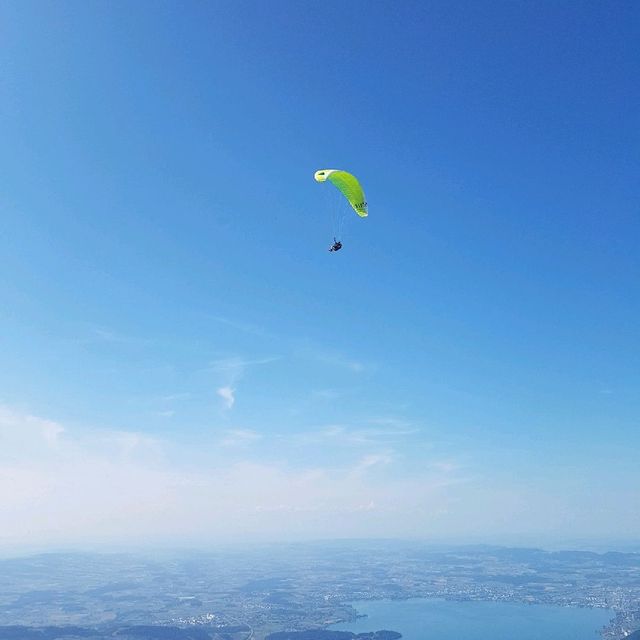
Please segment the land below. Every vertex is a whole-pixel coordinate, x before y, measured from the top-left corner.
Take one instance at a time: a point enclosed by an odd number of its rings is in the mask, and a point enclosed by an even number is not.
[[[355,620],[358,613],[349,603],[362,600],[436,598],[608,608],[614,614],[610,624],[602,630],[603,640],[621,640],[640,629],[640,553],[551,552],[542,550],[476,546],[443,548],[411,543],[366,541],[317,544],[293,544],[205,553],[105,554],[53,553],[0,561],[0,640],[102,640],[108,638],[131,640],[389,640],[400,637],[394,630],[368,634],[326,631],[332,623]]]

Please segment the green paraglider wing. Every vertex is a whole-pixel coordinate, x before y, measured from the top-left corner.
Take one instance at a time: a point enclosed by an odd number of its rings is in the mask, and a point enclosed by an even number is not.
[[[361,217],[368,217],[368,209],[365,194],[357,178],[351,174],[345,171],[333,169],[324,169],[316,171],[314,177],[317,182],[322,182],[329,181],[338,188],[348,201],[355,212]]]

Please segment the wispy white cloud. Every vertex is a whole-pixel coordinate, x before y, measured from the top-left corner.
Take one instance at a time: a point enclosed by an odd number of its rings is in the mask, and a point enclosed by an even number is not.
[[[27,447],[34,453],[41,453],[56,449],[65,435],[65,428],[57,422],[41,418],[24,413],[13,411],[5,407],[0,406],[0,460],[10,452],[23,446]]]
[[[151,343],[150,339],[143,337],[126,334],[108,327],[100,326],[90,326],[84,330],[84,334],[75,341],[82,344],[101,343],[116,345],[146,345]]]
[[[179,392],[175,393],[163,395],[158,398],[161,402],[172,402],[182,400],[186,400],[192,397],[193,394],[189,392]]]
[[[259,336],[263,336],[267,335],[267,331],[262,327],[252,323],[244,322],[229,318],[225,316],[217,315],[210,317],[216,322],[228,326],[238,331],[249,334]]]
[[[210,362],[207,368],[208,371],[224,374],[230,376],[235,380],[242,376],[249,367],[267,364],[280,360],[280,356],[274,356],[261,358],[249,359],[236,356],[232,357],[226,357],[217,359]]]
[[[111,330],[103,328],[94,328],[92,332],[95,339],[100,340],[106,342],[117,342],[124,343],[129,342],[129,338],[123,335]]]
[[[311,391],[311,397],[323,400],[334,400],[342,397],[345,393],[335,389],[319,389]]]
[[[244,447],[254,443],[262,438],[261,434],[249,429],[230,429],[225,432],[225,436],[221,439],[220,444],[226,447]]]
[[[182,402],[192,398],[193,394],[189,392],[175,392],[177,393],[166,394],[154,397],[152,400],[154,407],[151,411],[152,414],[158,417],[167,419],[172,418],[177,414],[176,407],[179,407]]]
[[[322,364],[356,373],[360,373],[369,372],[375,369],[373,365],[359,360],[334,349],[326,349],[314,347],[304,347],[296,350],[294,354],[301,358],[318,362]]]
[[[54,460],[63,465],[66,458],[72,458],[80,451],[85,453],[92,452],[109,457],[115,460],[147,460],[151,458],[160,459],[162,454],[160,445],[157,439],[135,431],[81,429],[76,429],[72,432],[58,422],[12,410],[4,406],[0,406],[0,464],[6,456],[22,459],[21,453],[25,451],[25,458],[37,465],[43,460]]]
[[[133,461],[137,462],[153,460],[161,460],[164,454],[163,445],[159,439],[142,433],[131,431],[108,431],[100,430],[84,437],[84,441],[80,443],[82,447],[96,446],[105,452],[111,452],[115,458],[125,461]]]
[[[216,359],[208,364],[207,371],[217,374],[220,379],[222,384],[217,388],[216,392],[219,397],[223,399],[226,409],[231,409],[234,405],[236,400],[235,396],[238,382],[244,375],[247,369],[254,366],[265,365],[280,360],[278,356],[250,359],[244,358],[237,356]]]
[[[376,467],[380,467],[388,465],[392,463],[394,459],[392,452],[385,452],[371,453],[364,456],[356,463],[351,472],[352,475],[361,475]]]
[[[640,513],[628,505],[640,503],[639,485],[617,468],[616,491],[601,485],[603,475],[585,475],[584,483],[563,484],[566,475],[549,478],[546,484],[526,478],[481,477],[462,466],[456,457],[434,457],[430,460],[410,461],[385,446],[356,449],[332,463],[301,463],[285,442],[280,443],[281,461],[246,460],[252,449],[239,446],[258,441],[258,433],[236,428],[222,435],[238,450],[212,445],[211,439],[189,444],[158,439],[139,432],[81,429],[0,406],[0,545],[80,543],[94,541],[164,543],[216,540],[402,536],[412,537],[482,535],[548,531],[563,534],[579,529],[591,534],[625,530],[640,533]],[[601,504],[600,511],[593,511],[593,503]]]
[[[235,403],[235,389],[228,385],[220,387],[216,390],[217,395],[223,400],[227,409],[231,409]]]
[[[409,490],[406,485],[379,479],[378,473],[393,463],[393,454],[384,451],[366,452],[345,466],[293,468],[284,462],[256,463],[211,451],[209,459],[199,457],[206,448],[200,445],[197,466],[192,455],[182,455],[190,464],[184,466],[171,458],[175,445],[137,432],[81,430],[2,407],[0,421],[0,545],[23,542],[51,544],[95,540],[181,540],[198,536],[230,539],[249,534],[253,537],[322,537],[390,534],[383,523],[397,523],[400,511],[410,513],[417,499],[436,489],[433,478],[416,479]],[[230,429],[218,444],[241,451],[262,438],[260,434],[250,429]],[[284,523],[278,513],[285,511],[293,515]],[[368,514],[378,514],[379,520],[367,521]],[[345,516],[338,519],[329,517],[335,514]]]
[[[381,417],[377,417],[369,418],[365,421],[369,424],[378,426],[397,433],[408,432],[416,432],[415,425],[411,422],[405,419],[389,416],[383,416]]]
[[[326,353],[318,353],[316,356],[319,361],[331,366],[334,366],[350,370],[351,372],[358,373],[364,372],[368,367],[364,363],[354,359],[349,358],[336,352],[328,352]]]
[[[379,424],[369,420],[358,426],[343,424],[331,424],[291,435],[281,437],[300,444],[315,445],[332,443],[337,446],[357,447],[374,445],[383,443],[388,445],[403,442],[415,434],[419,433],[419,429],[407,423],[390,425],[386,423]]]
[[[453,460],[436,460],[429,463],[431,468],[442,472],[446,474],[450,474],[457,471],[461,469],[461,464]]]

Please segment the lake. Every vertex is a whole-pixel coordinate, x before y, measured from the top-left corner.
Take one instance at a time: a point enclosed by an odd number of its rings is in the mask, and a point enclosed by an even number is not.
[[[405,640],[426,640],[431,638],[439,640],[597,640],[599,630],[608,623],[614,614],[610,610],[577,608],[498,602],[462,602],[433,599],[365,601],[351,603],[359,613],[368,615],[351,623],[332,624],[331,629],[358,632],[386,629],[400,632]]]

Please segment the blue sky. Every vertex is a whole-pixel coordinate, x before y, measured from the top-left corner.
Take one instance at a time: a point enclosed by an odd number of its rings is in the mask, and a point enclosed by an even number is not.
[[[634,2],[206,3],[4,2],[0,8],[0,212],[4,232],[0,250],[0,443],[5,510],[0,544],[68,544],[152,539],[162,542],[294,537],[395,536],[448,540],[553,542],[640,535],[640,429],[639,161],[640,89],[637,80],[640,9]],[[368,196],[370,217],[350,219],[343,252],[327,253],[332,236],[327,188],[312,181],[315,169],[341,167],[359,175]]]

